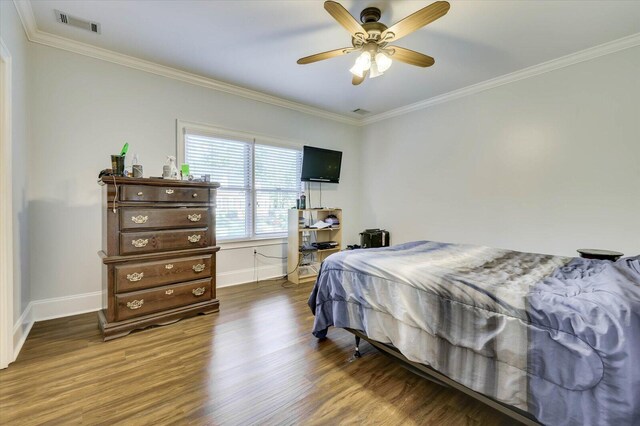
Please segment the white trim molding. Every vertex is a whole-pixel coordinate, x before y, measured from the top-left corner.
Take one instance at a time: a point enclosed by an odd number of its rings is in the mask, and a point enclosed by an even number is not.
[[[32,301],[28,305],[13,327],[13,360],[16,359],[30,332],[35,322],[71,316],[100,310],[102,306],[102,291],[54,298]]]
[[[13,350],[11,362],[16,359],[27,338],[30,331],[36,322],[99,311],[102,307],[102,291],[31,301],[20,317],[13,326],[12,341]],[[217,274],[217,288],[239,285],[253,282],[257,280],[267,280],[282,277],[286,272],[286,263],[262,265],[256,268],[249,268],[225,272]]]
[[[263,265],[256,268],[248,268],[242,269],[219,273],[216,274],[216,288],[221,288],[244,284],[258,281],[258,280],[262,281],[282,277],[286,274],[286,263],[282,263],[280,264],[275,264]]]
[[[178,69],[162,65],[113,51],[41,31],[37,27],[30,1],[26,0],[13,0],[22,22],[28,39],[33,42],[102,60],[199,86],[227,93],[311,115],[348,124],[355,125],[359,123],[358,119],[335,113],[300,103],[223,82]]]
[[[640,45],[640,32],[626,37],[593,47],[533,66],[456,90],[421,101],[362,119],[360,125],[365,125],[430,107],[439,104],[475,94],[487,90],[569,66]]]
[[[15,324],[13,328],[13,351],[12,358],[14,362],[16,360],[35,322],[32,312],[32,303],[29,304]]]
[[[408,105],[364,118],[351,117],[241,87],[137,58],[41,31],[37,27],[30,0],[13,0],[21,20],[28,39],[33,42],[103,60],[147,72],[215,90],[224,92],[319,117],[357,126],[363,126],[477,93],[506,84],[555,70],[605,55],[640,45],[640,33],[634,34],[517,71]]]
[[[33,317],[35,321],[42,321],[76,315],[91,312],[96,312],[102,308],[102,291],[93,292],[34,301],[30,303],[33,313]]]
[[[0,340],[0,369],[5,368],[14,360],[13,353],[14,344],[12,339],[11,326],[13,322],[13,289],[14,285],[13,262],[13,220],[12,160],[12,99],[11,80],[12,64],[11,55],[3,40],[0,37]]]

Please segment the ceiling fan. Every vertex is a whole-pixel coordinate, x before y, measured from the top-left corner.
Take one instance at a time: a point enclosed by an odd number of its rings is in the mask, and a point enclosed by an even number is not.
[[[330,15],[352,35],[352,47],[337,49],[301,58],[296,63],[301,64],[307,64],[354,52],[362,52],[356,60],[355,65],[349,70],[353,74],[352,85],[360,85],[368,75],[371,79],[382,75],[391,65],[393,59],[409,64],[422,67],[427,67],[433,65],[435,61],[432,57],[404,48],[396,46],[390,46],[389,43],[394,42],[443,16],[448,12],[450,5],[447,1],[438,1],[406,17],[389,28],[379,21],[381,14],[380,9],[373,7],[367,7],[360,14],[361,24],[339,3],[332,1],[325,1],[324,8]]]

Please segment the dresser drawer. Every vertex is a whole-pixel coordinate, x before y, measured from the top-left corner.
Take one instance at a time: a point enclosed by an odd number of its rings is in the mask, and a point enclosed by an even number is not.
[[[123,201],[136,201],[159,202],[209,202],[209,190],[201,188],[185,188],[171,187],[169,183],[166,187],[162,187],[138,185],[122,185],[120,192],[120,199]]]
[[[151,208],[147,209],[139,208],[122,208],[120,211],[120,223],[121,229],[169,228],[201,227],[207,226],[209,218],[209,211],[205,208]]]
[[[153,289],[115,295],[116,303],[116,318],[119,321],[156,312],[193,304],[198,302],[210,300],[212,297],[212,286],[211,279],[207,279],[171,285]]]
[[[116,293],[129,292],[173,283],[193,280],[211,277],[212,265],[213,260],[211,255],[200,256],[172,259],[150,262],[123,264],[115,267],[116,287]]]
[[[198,228],[190,230],[173,230],[159,231],[137,232],[124,232],[120,234],[120,254],[123,255],[129,254],[184,249],[205,247],[209,245],[207,229]]]

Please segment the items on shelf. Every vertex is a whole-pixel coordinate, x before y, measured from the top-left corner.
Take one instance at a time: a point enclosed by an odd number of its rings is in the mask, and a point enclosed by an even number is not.
[[[322,229],[332,226],[328,223],[320,220],[321,221],[318,221],[311,226],[310,225],[310,229]]]
[[[306,195],[304,194],[302,194],[296,202],[297,208],[300,209],[306,209]]]
[[[300,252],[306,252],[313,251],[317,251],[318,249],[317,247],[311,244],[307,243],[306,243],[301,246],[300,247]]]
[[[326,223],[330,225],[331,226],[337,226],[340,224],[339,220],[336,215],[331,214],[327,216],[327,218],[323,221]]]
[[[342,250],[342,229],[339,225],[342,218],[342,210],[338,208],[329,209],[289,209],[288,260],[287,264],[288,280],[296,284],[315,280],[321,263],[330,255]],[[311,264],[317,264],[315,269],[306,267]]]
[[[177,180],[179,175],[178,174],[178,170],[176,164],[176,160],[175,156],[167,156],[167,161],[163,168],[163,173],[162,177],[165,179],[172,179]]]
[[[143,171],[143,167],[140,162],[138,154],[134,154],[130,168],[125,167],[126,155],[129,149],[129,145],[126,141],[121,150],[120,154],[115,154],[111,155],[111,168],[102,170],[99,174],[97,183],[101,183],[102,176],[132,177],[135,178],[144,178]],[[167,156],[167,160],[163,168],[162,176],[150,177],[154,179],[162,179],[181,180],[193,182],[202,182],[211,183],[211,174],[203,174],[199,179],[194,177],[191,173],[189,164],[182,164],[179,171],[176,165],[176,156]]]
[[[142,178],[143,176],[143,168],[139,161],[139,158],[137,154],[134,154],[133,159],[132,169],[132,173],[134,178]]]
[[[313,244],[311,245],[319,250],[325,250],[332,249],[338,247],[338,243],[335,241],[325,241],[323,242],[319,242],[311,243]]]

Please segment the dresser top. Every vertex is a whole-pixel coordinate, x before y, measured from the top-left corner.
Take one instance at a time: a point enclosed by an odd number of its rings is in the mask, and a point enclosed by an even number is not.
[[[221,185],[216,182],[203,182],[185,181],[168,179],[154,178],[139,178],[125,177],[103,176],[100,181],[105,184],[128,185],[136,185],[159,186],[185,187],[208,188],[217,188]]]

